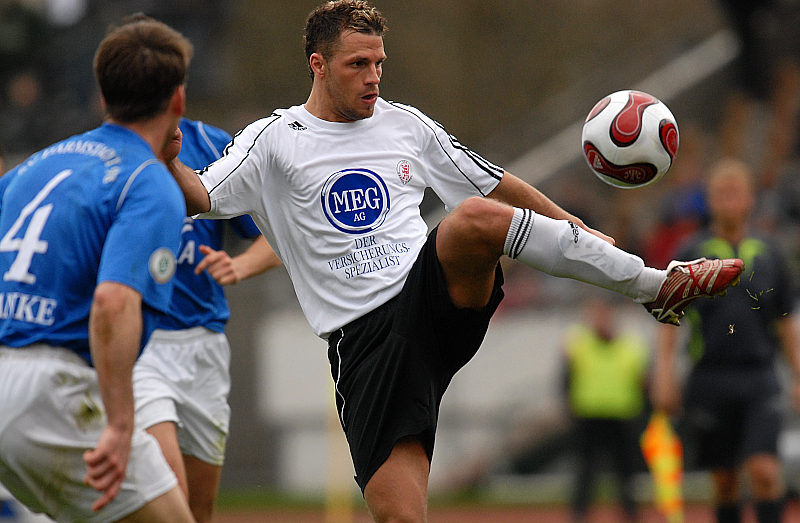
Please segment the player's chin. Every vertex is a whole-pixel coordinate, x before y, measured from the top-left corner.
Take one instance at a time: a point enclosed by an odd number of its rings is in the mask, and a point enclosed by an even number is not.
[[[350,119],[354,121],[365,119],[372,117],[374,113],[374,106],[367,107],[363,107],[358,109],[351,112]]]

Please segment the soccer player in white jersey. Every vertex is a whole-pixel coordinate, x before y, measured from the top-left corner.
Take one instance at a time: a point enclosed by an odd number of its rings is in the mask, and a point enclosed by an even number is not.
[[[425,521],[428,477],[441,398],[455,372],[471,359],[483,339],[490,318],[502,297],[500,259],[504,254],[552,275],[572,278],[622,293],[641,303],[661,321],[676,323],[687,303],[699,297],[718,294],[737,280],[743,266],[740,260],[672,262],[666,271],[645,267],[641,259],[614,247],[612,238],[590,228],[534,188],[468,149],[418,109],[379,98],[379,85],[383,71],[385,18],[365,1],[338,0],[316,7],[306,21],[305,48],[313,86],[305,104],[282,110],[253,123],[237,135],[223,157],[197,174],[175,159],[176,143],[163,156],[185,193],[190,213],[219,218],[249,213],[286,266],[307,319],[317,334],[327,340],[340,420],[349,443],[359,485],[375,521]],[[419,209],[425,187],[431,187],[451,211],[429,235]]]
[[[131,368],[159,316],[167,311],[180,238],[180,223],[186,209],[180,190],[156,155],[168,142],[185,108],[185,78],[192,50],[190,43],[174,30],[156,21],[124,25],[106,35],[97,50],[93,64],[108,118],[100,127],[43,149],[0,178],[0,387],[0,480],[23,504],[60,522],[83,521],[101,523],[114,521],[193,522],[189,506],[154,438],[135,426]]]
[[[249,216],[244,215],[228,220],[198,220],[184,217],[173,293],[168,314],[161,317],[141,356],[136,362],[133,378],[137,423],[155,436],[187,497],[193,514],[198,523],[211,521],[223,464],[231,410],[228,403],[230,347],[224,331],[230,312],[222,285],[233,284],[279,265],[280,261]],[[179,126],[183,137],[180,158],[184,164],[200,168],[217,159],[231,139],[227,132],[204,123],[183,118]],[[252,243],[239,255],[231,257],[222,248],[226,223],[241,237],[251,239]]]

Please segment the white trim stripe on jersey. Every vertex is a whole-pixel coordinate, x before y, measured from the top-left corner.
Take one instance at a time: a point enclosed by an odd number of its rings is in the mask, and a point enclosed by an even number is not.
[[[455,137],[449,134],[442,125],[434,121],[439,128],[448,135],[451,146],[463,152],[482,170],[494,178],[498,180],[502,178],[504,170],[500,167],[490,162],[459,142]],[[477,189],[481,195],[486,196],[481,190],[459,167],[448,152],[446,147],[441,143],[435,130],[431,128],[427,121],[420,116],[412,107],[395,102],[387,102],[392,106],[398,109],[405,111],[419,119],[421,123],[433,131],[435,137],[445,155],[450,159],[453,165],[465,179]]]
[[[216,184],[211,188],[208,189],[209,195],[222,184],[231,176],[232,176],[239,167],[245,163],[250,154],[250,153],[257,143],[259,139],[267,129],[269,127],[280,119],[282,116],[274,113],[269,117],[275,117],[265,124],[261,130],[257,133],[252,142],[247,149],[247,153],[243,155],[239,163],[232,169]],[[233,146],[234,142],[239,136],[241,131],[235,135],[235,136],[229,145],[226,149],[225,154],[227,154],[229,148]],[[207,170],[208,166],[206,166],[203,170],[197,171],[200,176]]]
[[[119,211],[130,187],[133,182],[136,178],[144,169],[150,165],[154,165],[159,163],[159,161],[155,159],[150,159],[139,165],[132,173],[126,182],[121,193],[116,206],[116,210]]]
[[[197,125],[197,129],[204,142],[212,153],[215,158],[220,158],[221,154],[211,140],[206,132],[204,123],[198,120]]]

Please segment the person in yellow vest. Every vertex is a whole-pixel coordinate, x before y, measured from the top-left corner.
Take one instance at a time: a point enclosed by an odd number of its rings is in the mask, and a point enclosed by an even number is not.
[[[572,506],[573,521],[585,521],[591,500],[591,488],[601,464],[600,457],[604,453],[610,457],[619,481],[619,498],[627,520],[636,521],[637,509],[633,493],[632,479],[640,459],[637,440],[644,412],[648,371],[648,346],[643,336],[619,328],[616,308],[612,301],[594,297],[586,305],[585,321],[570,328],[565,339],[565,386],[569,409],[574,421],[577,464]]]

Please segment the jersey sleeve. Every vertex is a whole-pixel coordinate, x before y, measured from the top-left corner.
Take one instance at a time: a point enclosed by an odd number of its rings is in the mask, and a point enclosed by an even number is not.
[[[113,223],[109,229],[102,252],[97,282],[113,281],[127,285],[140,292],[144,303],[154,309],[162,312],[167,310],[172,288],[172,280],[176,267],[176,256],[181,240],[180,230],[185,210],[185,204],[180,190],[169,173],[160,163],[154,163],[131,175],[119,198]]]
[[[504,172],[503,168],[490,162],[458,141],[456,137],[448,133],[443,126],[421,112],[409,106],[397,105],[417,118],[428,138],[424,143],[422,152],[428,169],[428,182],[433,190],[445,204],[448,209],[452,209],[464,200],[473,196],[486,196],[495,188],[502,178]]]
[[[3,206],[2,202],[7,188],[12,179],[16,176],[16,172],[18,171],[18,166],[0,177],[0,212]]]
[[[197,122],[198,127],[198,131],[208,147],[212,157],[212,161],[217,159],[222,156],[227,145],[231,142],[232,138],[229,133],[219,128],[207,124],[203,122]]]
[[[260,194],[261,178],[268,170],[268,154],[266,136],[268,129],[279,117],[276,115],[254,122],[238,133],[226,148],[223,157],[199,172],[201,180],[208,192],[212,207],[209,212],[199,215],[200,218],[229,218],[250,213],[257,209]]]

